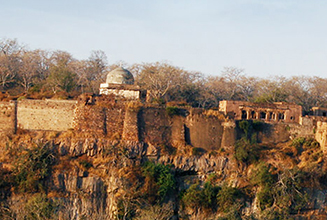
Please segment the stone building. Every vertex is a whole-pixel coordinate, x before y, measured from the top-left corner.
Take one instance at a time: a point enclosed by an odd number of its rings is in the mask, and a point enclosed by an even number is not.
[[[289,123],[299,123],[302,116],[302,107],[298,105],[283,102],[267,103],[261,104],[242,101],[229,101],[225,100],[219,102],[219,110],[225,114],[236,120],[252,120],[254,119],[259,120],[263,120],[267,122],[277,122],[281,121]]]
[[[134,78],[132,74],[127,70],[121,67],[119,67],[108,73],[105,83],[100,84],[100,94],[108,95],[111,94],[115,95],[117,97],[133,100],[144,100],[146,97],[146,91],[144,91],[140,90],[139,86],[135,85],[134,84]]]
[[[327,115],[327,108],[321,107],[314,107],[310,110],[312,110],[312,115],[315,116],[322,116],[326,117]]]

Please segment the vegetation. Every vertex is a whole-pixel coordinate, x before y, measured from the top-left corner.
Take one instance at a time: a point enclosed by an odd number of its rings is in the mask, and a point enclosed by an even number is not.
[[[201,180],[196,172],[175,171],[174,167],[150,161],[145,158],[130,157],[129,148],[117,140],[103,150],[99,156],[91,157],[84,155],[72,158],[66,155],[67,159],[57,158],[55,145],[45,140],[41,142],[31,141],[27,133],[21,135],[26,135],[24,144],[17,145],[15,140],[11,139],[4,149],[5,155],[3,161],[12,164],[11,168],[0,167],[1,185],[0,215],[1,219],[19,218],[24,215],[28,219],[56,219],[65,209],[56,198],[67,198],[63,192],[54,190],[51,185],[54,170],[65,172],[76,169],[77,175],[90,176],[97,176],[105,181],[109,174],[102,172],[103,167],[108,167],[106,171],[114,172],[117,183],[121,186],[116,189],[115,196],[118,206],[117,219],[168,219],[178,214],[182,220],[196,216],[200,219],[244,219],[244,208],[256,204],[259,208],[254,219],[284,219],[305,211],[308,206],[309,197],[307,193],[312,184],[313,180],[322,184],[316,186],[325,189],[324,185],[326,173],[318,161],[321,157],[319,145],[311,138],[299,138],[283,145],[285,149],[277,163],[270,163],[261,155],[268,153],[271,159],[276,152],[267,148],[260,149],[261,153],[254,148],[256,143],[251,139],[245,137],[241,138],[235,156],[239,158],[242,163],[235,163],[236,168],[245,170],[236,172],[241,177],[231,178],[229,174],[217,173],[209,175],[204,174],[205,181]],[[25,195],[26,197],[19,212],[6,202],[6,198],[10,198],[10,192],[20,196]],[[301,163],[306,161],[311,164],[300,169],[296,164],[287,167],[287,159],[292,158],[301,158]],[[76,192],[81,199],[94,197],[82,188]],[[234,155],[226,155],[232,152],[226,148],[226,152],[218,152],[210,157],[218,157],[223,155],[231,160]],[[105,219],[100,208],[97,213],[81,213],[86,218],[97,215]],[[300,148],[298,154],[288,154],[287,149]],[[232,187],[229,181],[244,181],[237,187]],[[255,133],[256,129],[244,123],[243,128]],[[179,157],[181,152],[176,148],[171,158]],[[197,154],[198,158],[205,157],[211,152],[203,152]],[[106,186],[97,185],[104,194],[106,199]],[[47,134],[48,138],[58,138],[60,134],[53,136]],[[274,167],[280,163],[281,167]]]
[[[255,140],[250,140],[244,137],[239,140],[236,141],[235,146],[235,155],[234,155],[237,161],[243,162],[246,163],[252,163],[256,162],[259,158],[260,150],[259,152],[259,147]]]
[[[233,205],[235,205],[239,206],[238,211],[243,205],[243,201],[244,194],[239,189],[225,185],[224,185],[218,193],[217,196],[217,203],[220,211],[227,213],[233,208]]]
[[[158,103],[173,102],[195,107],[210,108],[216,108],[220,100],[239,100],[263,103],[269,103],[283,101],[299,104],[308,113],[313,106],[320,106],[327,107],[327,90],[325,86],[327,79],[318,77],[294,76],[290,78],[278,77],[267,79],[262,79],[245,75],[244,70],[233,67],[225,67],[218,76],[206,76],[199,72],[188,71],[165,62],[146,63],[124,64],[125,68],[129,69],[135,77],[135,82],[142,89],[151,90],[150,95],[153,101]],[[77,60],[70,53],[63,51],[30,50],[14,39],[1,39],[0,44],[0,89],[4,93],[2,99],[15,99],[22,95],[28,98],[56,97],[61,98],[73,98],[84,92],[97,93],[101,82],[105,82],[106,74],[120,65],[116,64],[108,64],[107,57],[103,51],[93,51],[86,60]]]
[[[14,164],[14,168],[13,172],[14,178],[14,184],[17,191],[22,192],[33,192],[44,191],[45,189],[46,180],[51,174],[52,164],[53,166],[55,162],[55,158],[49,147],[49,143],[40,143],[35,145],[32,149],[23,149],[20,153],[16,158]]]
[[[209,181],[202,186],[198,183],[192,184],[182,195],[182,199],[184,206],[188,207],[194,210],[208,212],[212,212],[216,211],[217,205],[217,194],[220,189],[220,187],[214,185]]]
[[[239,219],[243,218],[245,207],[257,203],[259,219],[285,219],[302,212],[308,207],[310,189],[327,189],[327,172],[324,155],[318,143],[312,138],[296,138],[290,143],[283,143],[279,146],[274,145],[263,148],[257,141],[258,132],[266,128],[262,122],[245,120],[238,123],[242,136],[237,140],[233,149],[207,152],[201,148],[193,147],[191,153],[194,157],[184,168],[183,163],[178,169],[165,163],[182,163],[188,160],[185,156],[185,150],[166,145],[157,146],[167,158],[156,158],[158,162],[152,162],[143,152],[135,156],[131,156],[131,149],[120,143],[120,135],[114,135],[115,142],[97,142],[104,147],[98,149],[100,154],[92,157],[86,155],[73,157],[59,158],[56,153],[58,146],[56,142],[46,142],[61,135],[59,134],[49,138],[32,135],[24,140],[18,139],[25,134],[9,135],[3,138],[7,143],[6,147],[1,148],[2,158],[0,162],[0,219],[18,219],[8,199],[11,195],[24,198],[25,204],[21,207],[17,208],[25,219],[57,219],[60,206],[56,197],[69,198],[67,194],[61,195],[65,189],[54,189],[55,176],[53,171],[59,171],[60,175],[66,175],[66,170],[72,169],[71,174],[76,176],[76,199],[86,199],[93,201],[103,194],[105,199],[109,199],[106,192],[110,190],[117,203],[117,219],[168,219],[178,215],[189,217],[204,215],[202,219]],[[302,77],[261,79],[245,76],[243,70],[232,67],[225,68],[220,76],[205,76],[198,72],[190,72],[167,63],[156,62],[130,65],[125,66],[134,74],[136,83],[143,89],[151,90],[151,101],[163,104],[169,102],[166,112],[169,116],[179,115],[182,111],[177,106],[189,106],[207,108],[216,108],[220,100],[240,100],[270,103],[277,101],[293,102],[301,105],[307,113],[312,106],[327,106],[327,79],[316,77]],[[76,60],[68,52],[59,51],[28,50],[15,40],[0,40],[0,87],[1,91],[0,100],[53,97],[62,99],[73,98],[84,92],[96,93],[100,83],[105,81],[106,74],[118,65],[109,66],[104,53],[95,50],[87,60]],[[101,193],[92,194],[81,188],[81,179],[89,175],[100,178],[95,188],[100,188]],[[125,104],[132,111],[139,112],[144,105],[140,102],[130,102]],[[218,111],[207,110],[205,116],[221,116]],[[218,178],[210,178],[207,172],[215,172]],[[112,177],[116,178],[110,189],[106,181],[110,182]],[[199,168],[210,164],[208,170]],[[86,212],[80,215],[88,217]]]
[[[162,202],[170,195],[174,192],[176,184],[174,175],[170,167],[162,164],[155,164],[152,162],[148,161],[143,165],[143,169],[142,170],[148,182],[148,183],[152,184],[152,188],[157,188],[157,201]]]
[[[272,206],[274,201],[273,198],[273,190],[272,190],[276,181],[274,176],[269,170],[269,165],[268,167],[266,163],[261,163],[259,164],[258,164],[254,172],[251,177],[251,182],[255,185],[259,186],[261,188],[260,189],[257,195],[259,207],[263,210]]]
[[[167,106],[169,107],[166,107],[166,112],[170,117],[171,115],[171,117],[175,115],[179,115],[180,113],[180,111],[178,107],[171,106]]]
[[[26,219],[29,220],[52,219],[56,219],[54,218],[57,217],[57,210],[59,206],[55,202],[48,198],[43,194],[35,194],[33,197],[28,200],[26,205],[25,207],[26,215]]]

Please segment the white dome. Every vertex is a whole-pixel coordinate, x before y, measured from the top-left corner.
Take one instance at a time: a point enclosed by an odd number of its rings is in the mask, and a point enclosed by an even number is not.
[[[121,67],[119,67],[113,70],[114,71],[109,72],[106,79],[106,83],[109,84],[126,84],[133,85],[134,83],[134,78],[132,74],[127,70]]]

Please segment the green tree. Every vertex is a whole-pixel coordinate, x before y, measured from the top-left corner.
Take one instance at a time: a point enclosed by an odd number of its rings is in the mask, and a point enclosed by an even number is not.
[[[54,53],[53,57],[53,61],[50,67],[50,74],[48,78],[47,79],[48,83],[51,87],[53,92],[55,93],[58,91],[64,91],[68,93],[75,89],[77,85],[77,77],[76,73],[73,72],[71,67],[70,65],[73,60],[70,54],[60,51],[58,51]]]
[[[165,198],[172,194],[175,189],[176,184],[176,180],[175,179],[174,174],[170,167],[162,164],[155,164],[149,161],[144,164],[143,169],[143,173],[145,176],[149,178],[148,181],[153,184],[156,189],[157,187],[157,194],[159,201],[159,202],[163,202]]]

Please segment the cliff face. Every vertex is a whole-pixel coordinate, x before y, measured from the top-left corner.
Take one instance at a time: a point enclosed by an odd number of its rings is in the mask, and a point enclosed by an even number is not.
[[[300,123],[267,123],[249,120],[239,121],[231,120],[217,111],[186,108],[146,106],[138,102],[118,103],[113,99],[71,103],[57,103],[35,102],[31,108],[29,101],[0,106],[4,112],[0,121],[9,125],[3,129],[15,128],[16,133],[11,132],[3,133],[0,151],[0,219],[207,219],[283,219],[284,217],[302,219],[314,215],[326,219],[325,204],[327,186],[326,182],[327,176],[324,149],[325,125],[321,123],[314,124],[309,118],[302,118]],[[51,123],[43,125],[50,115],[43,114],[50,108],[54,111],[62,105],[66,107],[59,113],[68,116],[61,118],[58,114],[53,118],[56,122],[69,121],[63,128],[57,127],[56,131],[35,131],[51,129]],[[22,129],[33,122],[27,114],[30,107],[34,115],[41,111],[42,118],[34,117],[37,122],[32,126],[33,130]],[[314,134],[321,145],[313,139]],[[22,126],[14,124],[21,122]]]
[[[255,130],[253,125],[251,141],[241,137],[244,133],[239,125],[228,124],[224,126],[225,131],[231,128],[239,130],[238,134],[239,138],[235,143],[215,149],[196,148],[186,143],[177,142],[174,146],[161,143],[142,142],[114,139],[96,134],[77,133],[72,131],[63,133],[47,132],[28,132],[22,131],[16,135],[3,137],[3,145],[1,149],[1,174],[3,180],[0,184],[2,191],[0,215],[2,219],[23,219],[27,217],[31,219],[160,219],[166,219],[170,217],[177,219],[216,219],[224,216],[228,218],[277,219],[281,216],[295,217],[301,219],[314,215],[319,219],[326,218],[326,204],[327,188],[325,184],[326,174],[324,156],[315,141],[307,139],[298,139],[294,142],[278,143],[274,141],[261,141],[267,139],[263,128]],[[200,119],[194,118],[193,122],[187,122],[187,126],[199,126]],[[286,127],[277,127],[273,132],[287,131]],[[268,192],[263,190],[267,187],[271,187]],[[44,160],[48,169],[44,170]],[[258,141],[252,141],[255,136]],[[27,175],[27,170],[33,175]],[[211,143],[211,139],[205,143]]]

